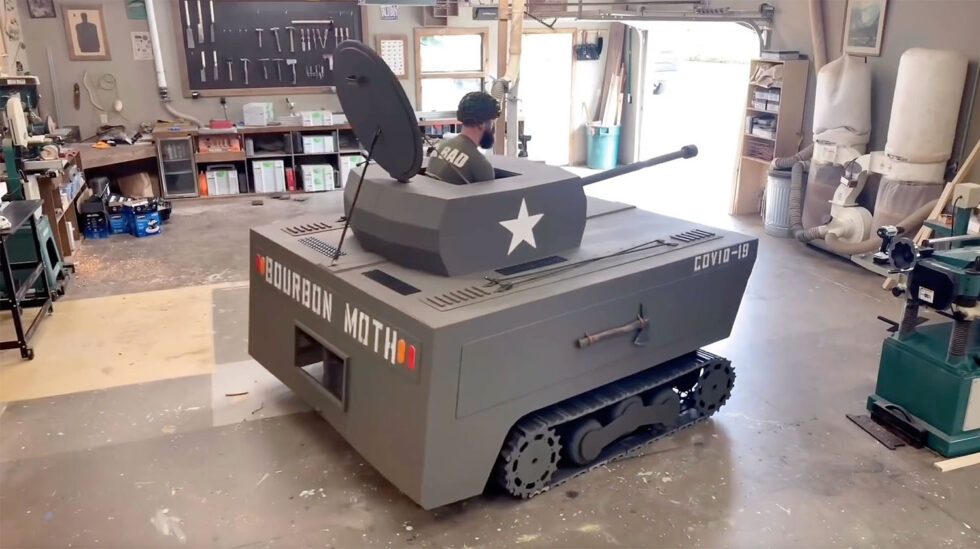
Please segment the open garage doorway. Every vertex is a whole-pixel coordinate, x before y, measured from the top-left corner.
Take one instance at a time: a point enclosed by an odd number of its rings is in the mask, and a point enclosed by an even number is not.
[[[588,194],[634,204],[642,208],[672,216],[725,225],[737,163],[749,78],[749,62],[760,54],[760,42],[756,32],[736,22],[637,22],[631,24],[646,36],[644,40],[632,42],[635,55],[640,47],[645,50],[637,63],[642,67],[637,104],[638,117],[636,121],[637,157],[643,159],[673,151],[688,143],[699,147],[699,156],[693,159],[676,161],[590,187]],[[620,146],[628,146],[630,141],[624,140]]]
[[[528,158],[536,160],[559,166],[568,164],[571,138],[571,109],[573,77],[572,54],[574,31],[570,29],[558,29],[554,31],[545,30],[526,32],[523,36],[519,89],[519,115],[524,121],[524,133],[531,137],[528,146]]]

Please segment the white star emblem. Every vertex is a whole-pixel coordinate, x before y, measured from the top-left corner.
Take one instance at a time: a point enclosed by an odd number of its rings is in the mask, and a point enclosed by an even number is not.
[[[501,225],[512,233],[512,237],[508,253],[509,256],[522,242],[526,242],[536,249],[536,244],[533,229],[545,214],[528,215],[526,202],[523,198],[517,218],[511,220],[499,221]]]

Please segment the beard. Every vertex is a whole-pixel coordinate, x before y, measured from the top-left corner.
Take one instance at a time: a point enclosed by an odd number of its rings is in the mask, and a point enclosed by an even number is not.
[[[483,134],[479,143],[479,147],[485,149],[491,149],[495,143],[494,128],[490,127],[491,128],[486,129]]]

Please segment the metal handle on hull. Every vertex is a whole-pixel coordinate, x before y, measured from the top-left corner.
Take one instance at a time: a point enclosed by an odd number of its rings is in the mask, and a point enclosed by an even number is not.
[[[582,337],[578,338],[575,343],[578,348],[586,348],[596,343],[619,335],[630,334],[634,335],[632,343],[637,346],[643,346],[647,343],[645,335],[650,323],[641,304],[636,319],[629,323],[619,327],[602,331],[591,335],[587,333]]]
[[[683,147],[678,151],[655,157],[639,162],[633,163],[581,178],[581,182],[583,186],[592,184],[649,167],[682,158],[687,159],[698,155],[698,148],[694,145],[688,145]]]

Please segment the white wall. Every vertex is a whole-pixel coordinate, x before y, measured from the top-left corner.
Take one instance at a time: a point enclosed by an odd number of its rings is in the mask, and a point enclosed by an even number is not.
[[[147,21],[127,19],[123,0],[102,2],[112,61],[69,61],[61,5],[74,3],[74,0],[55,0],[58,5],[58,17],[51,19],[21,19],[27,46],[26,58],[41,82],[42,106],[45,112],[53,112],[53,96],[57,92],[63,107],[61,125],[79,125],[83,136],[93,135],[99,123],[99,112],[91,106],[83,88],[80,109],[73,108],[72,84],[81,83],[83,71],[88,70],[91,82],[106,72],[116,76],[126,119],[110,116],[110,123],[126,124],[130,129],[140,122],[171,118],[159,104],[153,62],[132,60],[130,31],[147,31]],[[172,103],[178,110],[205,120],[224,116],[217,98],[188,99],[182,96],[173,9],[177,4],[171,0],[158,0],[156,4],[161,43]],[[366,6],[364,12],[368,30],[367,43],[374,45],[376,34],[404,34],[413,45],[414,28],[422,26],[422,8],[401,6],[397,21],[381,21],[378,6]],[[334,94],[293,95],[285,94],[261,97],[228,97],[229,117],[240,121],[242,104],[255,101],[272,101],[278,114],[287,112],[283,98],[288,95],[299,109],[325,108],[336,112],[341,108]],[[579,105],[594,94],[601,80],[603,62],[575,62],[573,104],[573,122],[577,127],[585,121]],[[495,75],[497,63],[497,21],[473,21],[471,7],[461,7],[459,16],[450,18],[450,27],[484,27],[490,30],[490,72]],[[414,47],[409,53],[409,78],[401,81],[410,100],[415,104]],[[46,46],[52,48],[59,87],[53,91],[45,51]],[[608,24],[561,22],[558,26],[565,28],[608,29]],[[573,139],[576,152],[584,159],[584,130],[580,129]],[[529,19],[525,24],[527,29],[545,28]],[[27,14],[26,0],[17,0],[22,14]]]
[[[125,4],[122,0],[107,1],[102,4],[112,61],[69,61],[61,5],[77,3],[70,0],[54,0],[58,6],[58,17],[49,19],[22,19],[30,64],[40,79],[43,97],[42,106],[53,113],[52,97],[55,92],[59,95],[63,109],[60,125],[79,125],[83,137],[93,135],[99,123],[98,112],[89,102],[84,87],[80,109],[74,110],[72,84],[81,83],[83,72],[88,69],[90,82],[94,82],[103,73],[113,73],[116,77],[126,120],[110,115],[110,123],[127,125],[130,129],[140,122],[171,118],[161,106],[158,98],[153,61],[133,61],[130,31],[147,31],[148,25],[146,20],[131,20],[126,17]],[[206,121],[210,119],[223,117],[218,98],[186,99],[182,94],[172,10],[178,5],[171,0],[158,0],[156,4],[161,43],[172,103],[177,109]],[[326,108],[332,110],[340,110],[335,95],[289,95],[299,109]],[[229,116],[240,121],[242,104],[254,101],[274,101],[278,112],[286,113],[283,95],[262,97],[228,97]],[[45,47],[53,48],[59,90],[51,90]],[[17,0],[22,14],[27,14],[26,0]]]
[[[888,0],[882,55],[868,58],[873,73],[873,128],[871,145],[877,149],[883,147],[886,137],[896,74],[901,53],[912,47],[945,48],[961,51],[971,60],[971,70],[968,85],[972,84],[980,54],[980,0]],[[811,39],[807,2],[803,0],[767,0],[776,7],[773,49],[796,49],[811,54]],[[846,0],[824,0],[824,20],[829,60],[840,56],[841,50]],[[980,96],[974,103],[968,143],[975,143],[980,137]],[[811,69],[805,125],[808,139],[812,126],[812,102],[815,79]],[[733,7],[756,9],[759,3],[752,0],[730,0]],[[974,171],[974,179],[980,179],[980,168]],[[967,107],[964,103],[962,111],[965,117]],[[961,120],[961,127],[968,122]]]
[[[873,130],[871,143],[875,150],[881,150],[885,144],[899,61],[905,51],[914,47],[949,49],[960,51],[968,57],[971,63],[961,109],[960,128],[968,127],[967,147],[963,158],[980,137],[980,95],[973,103],[972,121],[965,120],[970,98],[969,93],[977,75],[977,67],[980,57],[980,0],[890,0],[887,9],[882,56],[868,59],[873,75]],[[827,44],[831,59],[840,54],[843,40],[843,30],[846,0],[825,0],[825,25],[828,33]],[[980,163],[973,170],[972,181],[980,181]]]

